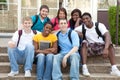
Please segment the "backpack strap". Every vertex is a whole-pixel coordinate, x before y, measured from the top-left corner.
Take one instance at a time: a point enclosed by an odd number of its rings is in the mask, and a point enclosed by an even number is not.
[[[98,27],[99,26],[99,22],[96,22],[95,24],[96,28],[95,29],[98,35],[98,39],[100,37],[102,37],[103,40],[105,40],[104,37],[100,31]]]
[[[71,44],[72,44],[71,35],[72,29],[70,29],[68,33],[68,37]],[[59,39],[59,35],[61,31],[60,31],[56,34],[58,39]],[[60,46],[58,44],[58,53],[60,50]],[[57,42],[58,42],[58,41],[57,40]]]
[[[72,29],[70,29],[68,33],[68,36],[69,40],[71,43],[72,45],[71,33],[72,33]]]
[[[33,28],[33,26],[37,23],[39,16],[37,15],[35,15],[36,18],[34,23],[33,24],[31,28]]]
[[[82,28],[83,40],[87,39],[86,38],[85,36],[86,30],[84,26],[84,24],[82,24]]]
[[[22,30],[18,30],[18,34],[19,38],[18,36],[17,47],[18,47],[19,42],[22,34]],[[37,34],[37,31],[36,30],[32,30],[34,34]]]
[[[37,31],[36,30],[32,30],[34,34],[37,34]]]
[[[72,33],[72,29],[70,29],[68,33],[68,37],[71,44],[72,44],[71,33]],[[61,31],[60,30],[57,34],[57,38],[58,37]]]
[[[57,38],[58,37],[61,31],[60,30],[57,34]]]
[[[18,34],[19,38],[18,36],[17,47],[18,47],[19,42],[22,34],[22,30],[18,30]]]

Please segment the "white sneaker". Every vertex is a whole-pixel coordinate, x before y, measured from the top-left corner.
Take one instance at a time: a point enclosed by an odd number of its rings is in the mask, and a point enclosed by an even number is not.
[[[12,72],[8,73],[8,76],[12,77],[18,74],[20,72],[16,71],[10,71]]]
[[[109,73],[112,75],[116,76],[120,76],[120,71],[117,69],[113,70]]]
[[[82,68],[83,75],[86,76],[90,76],[90,74],[87,68]]]
[[[28,71],[25,71],[25,77],[31,77],[31,73],[30,70],[26,70]]]

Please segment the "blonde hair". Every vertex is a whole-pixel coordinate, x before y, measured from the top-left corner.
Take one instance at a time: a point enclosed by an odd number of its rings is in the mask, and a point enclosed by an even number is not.
[[[31,17],[27,16],[25,17],[23,17],[22,22],[23,24],[24,22],[25,21],[31,21],[32,23],[32,21]]]

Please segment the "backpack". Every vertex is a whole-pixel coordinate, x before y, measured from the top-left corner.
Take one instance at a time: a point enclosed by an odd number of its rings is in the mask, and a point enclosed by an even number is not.
[[[71,44],[72,44],[72,38],[71,37],[72,29],[70,29],[68,33],[68,38]],[[60,32],[61,32],[60,30],[57,34],[58,39],[60,38],[58,37]],[[60,50],[60,46],[58,46],[58,53]],[[80,52],[80,48],[79,46],[78,52]]]
[[[18,30],[18,35],[19,35],[17,43],[17,48],[22,34],[22,30]],[[36,30],[32,30],[34,34],[37,34],[37,31]]]
[[[99,37],[103,37],[102,38],[105,42],[105,38],[100,31],[98,27],[99,26],[99,22],[96,22],[95,25],[96,26],[95,29],[98,35],[98,39]],[[86,40],[85,34],[86,32],[86,28],[85,30],[84,24],[82,24],[82,28],[83,40]]]
[[[38,21],[39,15],[35,15],[36,18],[35,21],[31,27],[31,30],[33,28]],[[48,19],[47,17],[47,21],[50,21],[49,17]]]
[[[35,21],[31,27],[31,28],[37,23],[39,16],[40,15],[35,15],[36,19]]]

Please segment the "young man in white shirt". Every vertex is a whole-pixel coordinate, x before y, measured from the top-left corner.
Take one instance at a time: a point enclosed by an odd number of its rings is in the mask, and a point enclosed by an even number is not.
[[[23,18],[22,25],[23,23],[23,29],[21,31],[21,36],[19,35],[20,31],[21,30],[16,31],[13,36],[11,40],[11,41],[8,42],[8,53],[10,62],[11,72],[7,75],[10,76],[14,76],[18,74],[19,72],[19,64],[20,64],[24,65],[25,77],[31,77],[31,73],[30,71],[32,70],[32,66],[34,57],[34,48],[33,44],[32,39],[34,35],[34,33],[31,29],[32,23],[32,21],[30,17],[27,17]],[[20,40],[19,38],[20,36]]]
[[[89,74],[87,66],[86,64],[87,60],[87,55],[91,56],[94,55],[101,55],[105,58],[107,58],[108,57],[110,61],[111,65],[111,74],[113,75],[120,76],[120,72],[117,67],[116,64],[115,59],[115,55],[113,47],[111,40],[111,37],[108,30],[106,28],[104,24],[100,23],[98,23],[98,26],[95,25],[96,23],[92,21],[92,19],[90,13],[86,13],[88,12],[85,13],[82,15],[83,25],[80,26],[75,29],[81,37],[85,38],[84,39],[82,43],[81,53],[83,65],[82,69],[83,73],[83,75],[88,76],[90,76],[90,72]],[[102,36],[99,35],[96,29],[98,27],[99,30]],[[80,34],[83,33],[83,26],[84,24],[84,29],[85,31],[83,35]]]

